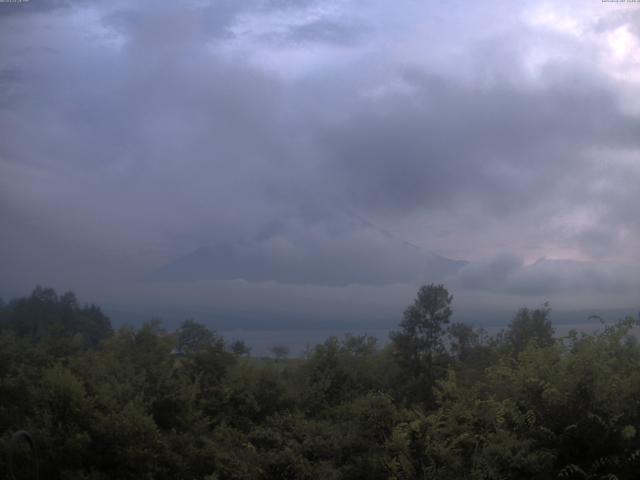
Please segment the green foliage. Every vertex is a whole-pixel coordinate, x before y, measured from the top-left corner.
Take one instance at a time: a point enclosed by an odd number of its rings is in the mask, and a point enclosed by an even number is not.
[[[290,355],[290,350],[288,346],[284,345],[275,345],[270,348],[270,352],[274,357],[277,361],[281,361]]]
[[[506,346],[515,356],[523,351],[530,342],[540,347],[551,346],[554,342],[554,330],[549,318],[550,310],[548,303],[545,303],[542,308],[536,309],[532,311],[527,308],[520,309],[514,319],[508,327],[503,337]]]
[[[452,312],[450,305],[452,301],[452,297],[444,286],[434,284],[421,287],[413,304],[405,310],[403,319],[400,324],[401,330],[391,333],[391,338],[394,348],[394,355],[406,378],[407,387],[407,393],[412,400],[422,400],[428,404],[432,404],[433,396],[432,389],[437,379],[441,377],[446,364],[445,347],[443,339],[445,332],[445,327],[449,322]]]
[[[71,346],[95,346],[102,340],[108,337],[112,332],[110,321],[95,305],[80,307],[73,292],[68,292],[59,297],[53,289],[45,288],[37,286],[29,297],[13,300],[3,307],[0,317],[0,325],[3,330],[12,330],[17,336],[35,339],[48,339],[47,345],[55,351],[61,350],[59,354],[66,354]],[[65,343],[72,343],[65,349]]]
[[[41,478],[98,480],[117,479],[181,480],[272,479],[439,479],[443,480],[560,479],[636,479],[640,470],[640,346],[636,339],[637,322],[630,318],[590,335],[573,332],[561,339],[554,338],[548,305],[536,310],[521,309],[505,331],[494,337],[463,323],[449,324],[452,297],[442,285],[422,287],[388,346],[380,349],[372,336],[332,337],[311,349],[305,358],[251,358],[241,341],[228,346],[222,337],[196,321],[186,321],[174,332],[166,332],[157,320],[136,328],[123,327],[114,332],[97,307],[80,307],[72,293],[59,296],[51,289],[37,288],[31,296],[0,305],[0,449],[6,449],[11,433],[21,429],[30,430],[40,450]],[[0,476],[6,471],[6,457],[0,456]]]

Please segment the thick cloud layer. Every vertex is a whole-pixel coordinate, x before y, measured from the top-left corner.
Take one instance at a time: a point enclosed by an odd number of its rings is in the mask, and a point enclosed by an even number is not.
[[[423,281],[445,281],[469,307],[535,304],[547,298],[562,306],[637,307],[639,286],[640,171],[640,6],[594,2],[483,2],[481,7],[460,3],[405,2],[402,7],[385,2],[335,1],[94,2],[90,1],[33,1],[0,4],[0,151],[0,294],[23,293],[38,282],[76,290],[90,299],[120,304],[224,305],[225,310],[267,311],[303,317],[308,304],[320,315],[359,315],[402,308]]]

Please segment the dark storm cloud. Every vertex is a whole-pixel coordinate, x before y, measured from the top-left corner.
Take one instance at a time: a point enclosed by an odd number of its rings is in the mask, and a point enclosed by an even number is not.
[[[472,197],[496,212],[520,211],[550,193],[566,194],[566,186],[589,167],[583,159],[583,153],[588,147],[613,145],[623,148],[637,148],[640,144],[640,124],[637,118],[620,112],[606,84],[589,83],[589,79],[565,79],[552,81],[550,85],[533,91],[507,84],[498,84],[486,89],[461,85],[433,75],[428,76],[412,72],[401,77],[413,91],[412,95],[391,95],[373,102],[362,101],[344,124],[325,133],[321,144],[329,146],[327,157],[332,159],[329,168],[343,172],[344,189],[362,209],[388,209],[394,212],[430,207],[441,208],[462,195]]]
[[[635,162],[640,144],[639,113],[621,106],[620,87],[627,85],[606,69],[584,61],[586,47],[553,15],[541,26],[521,19],[536,3],[516,7],[490,3],[480,9],[433,11],[433,5],[410,4],[404,9],[373,3],[258,1],[102,3],[30,2],[33,15],[7,15],[0,19],[0,129],[0,222],[9,230],[0,257],[23,286],[62,277],[68,286],[92,280],[95,291],[160,270],[166,281],[136,286],[149,298],[170,293],[172,280],[181,299],[209,298],[209,292],[189,296],[193,285],[215,285],[219,299],[240,299],[229,294],[238,283],[258,297],[263,283],[277,290],[281,303],[294,291],[297,299],[343,297],[345,305],[358,285],[381,286],[445,280],[461,290],[506,295],[546,295],[554,290],[569,296],[583,292],[620,293],[637,284],[633,273],[620,267],[624,260],[637,263],[640,253],[632,237],[640,232],[635,206],[640,200]],[[584,27],[588,48],[606,48],[607,35],[626,25],[634,33],[633,16],[617,14]],[[545,257],[588,257],[584,263],[530,260]],[[502,29],[487,18],[505,14],[510,22]],[[626,37],[614,44],[625,58]],[[618,264],[601,264],[616,253]],[[448,259],[475,260],[464,266]],[[109,270],[100,286],[100,271]],[[5,276],[1,288],[13,282]]]

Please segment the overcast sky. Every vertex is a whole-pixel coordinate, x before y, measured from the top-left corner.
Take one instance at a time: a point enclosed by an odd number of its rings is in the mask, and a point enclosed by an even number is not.
[[[443,282],[454,292],[456,304],[468,308],[514,308],[550,300],[557,309],[639,307],[640,279],[640,4],[587,1],[333,1],[329,0],[111,1],[105,2],[31,0],[25,3],[0,3],[0,295],[27,294],[37,283],[76,291],[82,300],[125,306],[190,306],[240,314],[335,319],[399,314],[423,282]]]

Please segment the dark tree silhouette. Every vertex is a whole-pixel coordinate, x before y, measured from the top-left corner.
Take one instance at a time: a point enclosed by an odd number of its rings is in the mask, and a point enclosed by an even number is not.
[[[394,348],[394,357],[404,372],[409,375],[409,392],[428,402],[432,400],[431,390],[442,369],[441,363],[446,355],[443,339],[445,331],[445,326],[449,323],[452,312],[450,307],[453,297],[443,285],[437,285],[429,284],[421,287],[413,304],[405,310],[403,319],[400,324],[401,330],[390,333]]]

